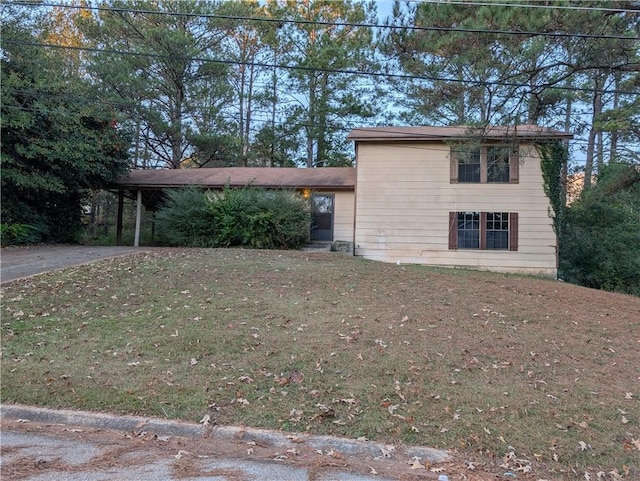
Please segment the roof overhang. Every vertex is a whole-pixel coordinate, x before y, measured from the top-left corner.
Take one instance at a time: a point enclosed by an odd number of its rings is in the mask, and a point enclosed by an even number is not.
[[[271,189],[355,190],[356,173],[354,168],[344,167],[329,167],[313,169],[303,168],[271,168],[231,167],[225,168],[166,169],[131,170],[128,175],[122,176],[109,186],[110,189],[145,190],[186,187],[191,186],[214,189],[221,189],[225,187],[242,187],[250,185],[256,187]]]
[[[489,126],[483,127],[459,126],[436,127],[432,126],[422,126],[412,127],[402,126],[357,128],[352,130],[348,136],[348,140],[359,142],[404,142],[408,141],[433,142],[441,142],[462,141],[470,139],[480,139],[484,141],[501,141],[517,139],[519,141],[525,141],[536,143],[554,139],[565,140],[573,138],[571,133],[551,129],[534,125],[517,125],[515,126]]]

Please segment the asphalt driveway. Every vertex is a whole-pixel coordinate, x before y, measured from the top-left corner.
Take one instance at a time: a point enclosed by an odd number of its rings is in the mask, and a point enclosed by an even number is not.
[[[5,247],[0,250],[0,283],[6,282],[39,274],[44,272],[92,262],[101,259],[145,251],[150,249],[142,247],[63,245],[37,245],[35,246]]]

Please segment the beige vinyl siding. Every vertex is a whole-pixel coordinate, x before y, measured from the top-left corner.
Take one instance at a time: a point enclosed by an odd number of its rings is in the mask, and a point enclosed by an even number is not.
[[[333,240],[338,241],[344,241],[353,242],[354,232],[355,200],[355,195],[353,191],[347,192],[335,192],[334,219],[334,226]]]
[[[515,184],[488,184],[450,183],[450,148],[443,143],[410,143],[395,142],[391,144],[371,143],[358,143],[358,155],[356,199],[357,206],[355,236],[355,255],[388,262],[413,263],[449,266],[460,266],[511,272],[524,272],[554,276],[556,272],[556,239],[549,216],[549,201],[544,193],[539,159],[534,148],[526,147],[520,149],[519,182]],[[518,251],[448,250],[449,213],[462,211],[518,212]]]

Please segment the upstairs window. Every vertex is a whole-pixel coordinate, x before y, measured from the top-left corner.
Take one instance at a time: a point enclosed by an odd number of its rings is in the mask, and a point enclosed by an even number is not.
[[[449,249],[453,250],[460,249],[501,250],[518,251],[518,214],[503,212],[449,212]]]
[[[475,148],[471,146],[460,145],[451,148],[451,183],[518,183],[519,177],[519,157],[517,148],[501,145],[492,145]]]
[[[469,151],[458,151],[456,154],[458,162],[458,178],[459,182],[480,183],[481,156],[479,148]]]
[[[503,147],[491,146],[487,148],[487,182],[506,183],[510,183],[510,171],[511,149],[508,147]]]

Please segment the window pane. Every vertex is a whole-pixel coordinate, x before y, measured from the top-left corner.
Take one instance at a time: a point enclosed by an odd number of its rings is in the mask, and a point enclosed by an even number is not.
[[[468,150],[460,149],[455,151],[455,154],[458,161],[458,182],[480,183],[480,149],[472,149]]]
[[[479,213],[475,212],[458,212],[457,216],[458,224],[457,238],[458,240],[458,248],[463,249],[479,249],[480,217]]]
[[[510,151],[509,147],[499,147],[495,146],[487,148],[487,182],[509,182],[509,171]]]
[[[333,213],[333,195],[320,195],[314,194],[312,198],[312,211],[316,213]]]
[[[508,250],[509,233],[508,222],[509,214],[502,212],[500,213],[487,213],[486,240],[486,248],[494,250]]]

